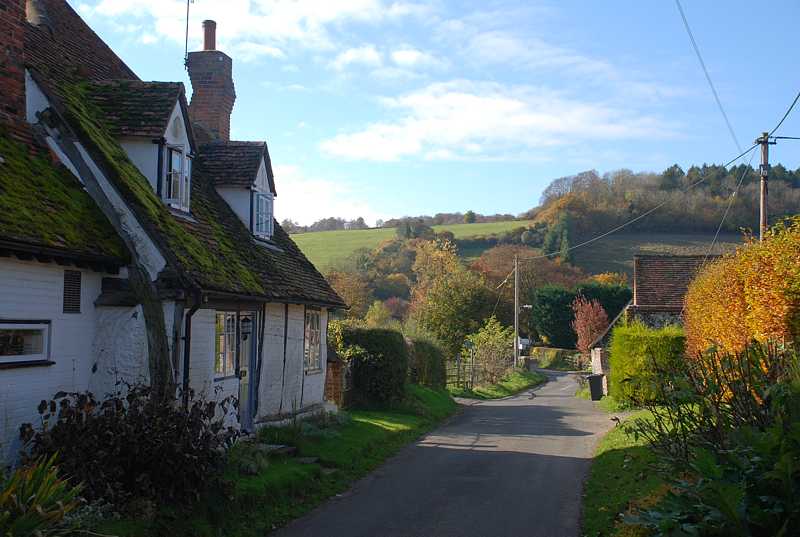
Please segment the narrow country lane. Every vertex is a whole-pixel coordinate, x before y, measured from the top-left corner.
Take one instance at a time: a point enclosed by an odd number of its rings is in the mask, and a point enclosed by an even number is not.
[[[591,455],[598,438],[613,425],[608,415],[594,408],[591,402],[575,398],[576,383],[570,374],[547,372],[551,381],[536,391],[533,400],[528,391],[508,399],[473,404],[448,423],[407,447],[372,474],[361,480],[347,493],[326,503],[276,533],[282,537],[312,537],[477,536],[573,537],[579,535],[582,482],[589,467]]]

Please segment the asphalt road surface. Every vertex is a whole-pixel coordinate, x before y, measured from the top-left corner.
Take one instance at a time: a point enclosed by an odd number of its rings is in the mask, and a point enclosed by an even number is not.
[[[284,537],[386,537],[413,536],[432,537],[465,536],[575,537],[579,535],[582,482],[588,470],[592,453],[599,437],[613,425],[607,414],[593,408],[593,403],[573,397],[577,385],[569,374],[547,372],[551,381],[535,391],[532,399],[529,391],[503,400],[482,402],[465,407],[462,413],[417,442],[405,448],[374,472],[356,483],[352,489],[278,531],[276,535]]]

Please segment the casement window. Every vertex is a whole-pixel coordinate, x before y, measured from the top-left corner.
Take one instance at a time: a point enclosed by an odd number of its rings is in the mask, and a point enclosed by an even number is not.
[[[189,212],[190,206],[191,178],[191,158],[183,152],[182,148],[174,147],[167,147],[167,161],[166,180],[164,198],[169,205],[182,211]]]
[[[50,326],[49,321],[8,321],[0,320],[0,364],[20,362],[49,360]]]
[[[236,327],[237,317],[235,312],[216,312],[215,363],[214,369],[216,377],[226,377],[233,376],[235,372],[236,334]]]
[[[320,310],[312,309],[306,309],[305,320],[304,368],[307,372],[321,370],[321,328],[320,324],[321,314]]]
[[[268,194],[257,192],[255,194],[255,221],[254,230],[257,235],[268,238],[272,236],[273,232],[273,198],[272,193]]]

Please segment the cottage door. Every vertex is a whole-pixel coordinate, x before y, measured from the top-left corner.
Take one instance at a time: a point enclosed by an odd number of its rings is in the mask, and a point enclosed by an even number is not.
[[[239,403],[239,417],[242,428],[247,431],[253,431],[254,407],[255,401],[251,392],[254,385],[254,380],[251,375],[257,371],[255,364],[257,347],[257,316],[257,312],[242,312],[240,316],[240,327],[248,325],[248,329],[240,330],[240,347],[239,362],[240,380]]]

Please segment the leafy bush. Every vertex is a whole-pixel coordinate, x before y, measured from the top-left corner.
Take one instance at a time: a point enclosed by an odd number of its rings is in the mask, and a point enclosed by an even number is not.
[[[800,459],[800,378],[797,352],[776,346],[755,343],[736,354],[706,353],[685,364],[664,362],[652,379],[652,391],[658,394],[647,406],[652,416],[650,420],[637,420],[631,431],[647,440],[667,465],[664,472],[672,490],[660,504],[639,516],[636,521],[654,530],[657,535],[760,536],[789,535],[800,523],[800,467],[795,462]]]
[[[597,300],[591,300],[587,299],[582,296],[578,296],[572,304],[574,316],[571,326],[576,335],[577,341],[577,347],[582,355],[581,366],[585,365],[589,360],[590,347],[599,336],[607,329],[609,322],[608,316],[603,308]]]
[[[65,515],[75,509],[79,504],[78,496],[81,490],[81,486],[72,486],[66,481],[58,477],[58,470],[55,465],[55,454],[46,458],[41,457],[18,469],[4,482],[0,483],[0,535],[7,537],[28,537],[65,534],[61,526]]]
[[[530,350],[530,357],[537,360],[538,367],[546,369],[565,370],[570,371],[576,369],[576,352],[571,349],[563,349],[544,347],[532,347]]]
[[[329,328],[329,336],[340,357],[352,364],[354,404],[363,406],[370,405],[389,405],[399,403],[404,397],[404,388],[408,367],[408,352],[403,335],[394,330],[359,327],[355,325],[341,322],[333,322]]]
[[[632,292],[627,286],[618,284],[606,284],[595,282],[591,282],[577,285],[574,289],[567,289],[561,286],[547,285],[534,290],[530,297],[532,306],[531,317],[534,330],[552,346],[567,348],[575,348],[577,342],[575,333],[571,326],[574,316],[572,305],[576,298],[581,297],[590,301],[597,301],[605,311],[609,319],[614,319],[622,310],[632,297]]]
[[[513,348],[514,342],[514,333],[512,327],[503,327],[493,315],[478,332],[467,337],[470,348],[463,349],[463,355],[469,355],[470,351],[474,353],[476,363],[480,366],[482,380],[489,384],[497,384],[513,364],[514,354]]]
[[[658,370],[665,367],[683,363],[685,350],[685,336],[683,330],[675,325],[655,330],[639,323],[630,325],[615,327],[612,334],[609,360],[610,364],[609,391],[618,401],[631,405],[639,405],[653,400],[657,395],[653,388],[654,376],[658,375]]]
[[[446,370],[445,357],[443,352],[439,346],[432,342],[424,339],[409,339],[409,379],[411,383],[425,386],[433,388],[443,389],[446,384]]]
[[[222,460],[223,448],[236,432],[223,426],[223,419],[233,401],[226,399],[220,403],[190,396],[188,408],[184,408],[176,400],[157,397],[148,386],[132,386],[123,393],[119,393],[101,402],[97,401],[91,393],[57,393],[51,401],[42,401],[38,409],[42,419],[42,428],[36,431],[29,423],[21,426],[21,437],[29,449],[28,457],[56,457],[63,472],[83,483],[83,495],[90,501],[100,499],[119,504],[134,498],[150,499],[156,501],[184,502],[197,498],[202,491],[202,485],[212,479]]]
[[[706,266],[690,286],[687,294],[685,314],[689,349],[694,355],[713,346],[725,352],[739,352],[753,339],[760,341],[797,341],[800,336],[800,263],[797,256],[800,251],[800,216],[796,216],[786,224],[779,224],[771,229],[763,242],[751,240],[732,254]]]
[[[533,291],[531,315],[534,330],[550,345],[563,348],[575,348],[576,342],[576,337],[570,325],[573,317],[571,305],[576,295],[571,291],[559,286],[547,285]]]
[[[627,285],[618,283],[602,283],[597,281],[580,284],[575,287],[575,295],[583,297],[588,300],[594,300],[598,301],[607,314],[609,320],[613,320],[632,299],[632,291]]]

